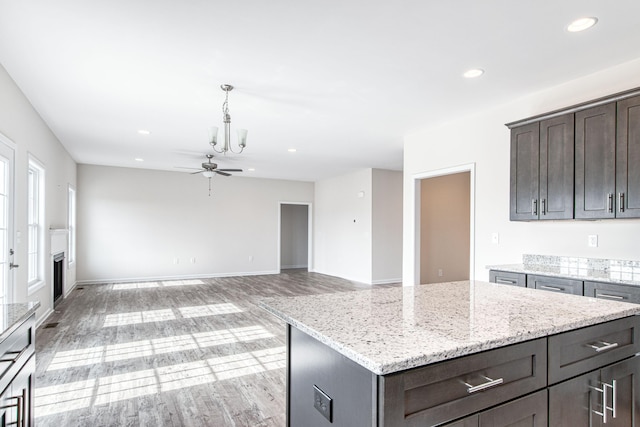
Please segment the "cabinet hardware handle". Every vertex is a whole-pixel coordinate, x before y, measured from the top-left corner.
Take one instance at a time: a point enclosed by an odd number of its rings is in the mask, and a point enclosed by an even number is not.
[[[542,199],[541,202],[541,213],[542,215],[546,215],[546,199]]]
[[[496,278],[496,283],[501,284],[507,284],[514,285],[516,284],[516,280],[512,279]]]
[[[602,346],[598,346],[594,344],[587,344],[587,346],[592,348],[597,352],[607,351],[616,347],[620,344],[616,343],[618,342],[610,343],[603,341],[598,342],[603,345]]]
[[[503,378],[499,378],[495,380],[485,376],[482,377],[487,380],[487,382],[479,385],[473,386],[465,381],[464,384],[468,387],[467,391],[469,394],[484,390],[495,386],[503,383]]]
[[[537,216],[537,199],[532,199],[532,207],[531,205],[532,211],[532,215]]]
[[[23,418],[24,418],[22,410],[25,391],[23,389],[23,394],[19,396],[12,396],[7,398],[7,400],[14,399],[18,401],[14,404],[0,406],[0,409],[5,409],[16,408],[17,414],[17,422],[6,424],[11,425],[13,424],[24,427],[24,422]]]
[[[608,211],[609,213],[613,213],[613,193],[608,193]]]
[[[14,262],[10,262],[9,267],[11,269],[17,268],[20,266],[17,264],[12,263]]]
[[[617,383],[615,379],[612,379],[612,383],[611,387],[612,391],[612,417],[616,419],[616,415],[617,387]]]
[[[27,344],[21,351],[15,351],[7,352],[0,358],[0,362],[12,362],[12,363],[17,361],[29,347]],[[5,359],[4,358],[5,354],[6,355],[16,355],[12,357],[11,358]]]
[[[559,287],[549,286],[545,285],[541,285],[540,288],[541,289],[556,291],[562,292],[566,289]]]
[[[624,204],[625,194],[624,192],[620,192],[618,196],[619,196],[618,205],[619,212],[624,212],[625,208]]]
[[[607,414],[607,410],[612,411],[612,418],[616,418],[617,384],[616,380],[614,378],[611,385],[607,383],[602,383],[602,388],[599,388],[591,386],[589,387],[596,391],[602,393],[602,412],[596,411],[592,411],[596,414],[603,417],[603,424],[606,424],[608,419]],[[610,388],[612,391],[612,406],[607,406],[607,388]]]
[[[595,297],[604,298],[619,300],[622,300],[627,299],[623,296],[614,295],[608,294],[599,293],[595,295],[597,296]]]

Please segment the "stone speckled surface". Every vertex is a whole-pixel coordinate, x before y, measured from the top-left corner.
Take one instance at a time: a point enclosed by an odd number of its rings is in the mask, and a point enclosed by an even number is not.
[[[271,298],[259,302],[262,308],[327,345],[376,374],[384,375],[449,359],[624,317],[640,314],[640,305],[605,300],[476,281],[455,282],[295,297]]]
[[[522,264],[496,265],[487,266],[488,269],[529,274],[544,275],[589,281],[617,283],[635,286],[640,286],[640,261],[590,258],[524,254]]]
[[[36,311],[40,304],[39,302],[29,302],[25,303],[0,304],[0,343],[4,341],[15,329],[17,327],[32,314]]]

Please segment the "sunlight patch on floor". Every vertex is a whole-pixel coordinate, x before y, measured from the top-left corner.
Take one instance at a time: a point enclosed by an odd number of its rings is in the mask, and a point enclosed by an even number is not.
[[[112,362],[142,357],[146,357],[178,351],[190,350],[200,348],[204,348],[222,345],[270,338],[274,336],[263,327],[258,325],[245,327],[196,333],[170,337],[145,340],[58,352],[54,356],[47,369],[49,371],[91,365],[99,363]]]
[[[244,311],[235,305],[230,303],[223,303],[221,304],[216,304],[200,306],[186,307],[182,307],[178,308],[181,314],[185,318],[191,318],[236,313]]]
[[[286,347],[278,347],[249,352],[156,368],[47,387],[35,388],[35,418],[73,410],[107,404],[132,398],[185,388],[282,368],[286,367]]]

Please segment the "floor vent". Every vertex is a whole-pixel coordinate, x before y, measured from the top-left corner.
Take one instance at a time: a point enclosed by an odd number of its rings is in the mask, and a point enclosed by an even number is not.
[[[83,287],[76,287],[77,290],[82,290],[85,288]]]
[[[55,322],[53,323],[49,323],[44,326],[43,329],[54,328],[56,328],[59,324],[59,322]]]

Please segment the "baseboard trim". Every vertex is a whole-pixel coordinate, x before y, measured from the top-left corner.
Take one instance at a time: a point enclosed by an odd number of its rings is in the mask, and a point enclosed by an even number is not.
[[[71,292],[75,289],[78,283],[77,281],[75,282],[74,282],[72,286],[69,287],[63,296],[63,298],[65,298],[69,296]]]
[[[78,285],[85,285],[111,283],[141,282],[150,281],[186,280],[193,279],[198,279],[222,277],[238,277],[245,276],[268,275],[279,274],[279,271],[275,270],[268,270],[270,271],[250,272],[218,273],[199,274],[187,275],[163,276],[152,276],[140,277],[100,279],[84,280],[77,280],[74,286]]]
[[[371,285],[378,285],[389,284],[402,283],[402,278],[397,278],[393,279],[383,279],[372,281]]]
[[[47,319],[50,315],[54,313],[54,309],[50,308],[42,314],[37,320],[36,318],[36,329],[42,325]]]
[[[291,265],[281,266],[281,270],[286,269],[293,269],[308,268],[308,265],[304,264],[305,265]]]

